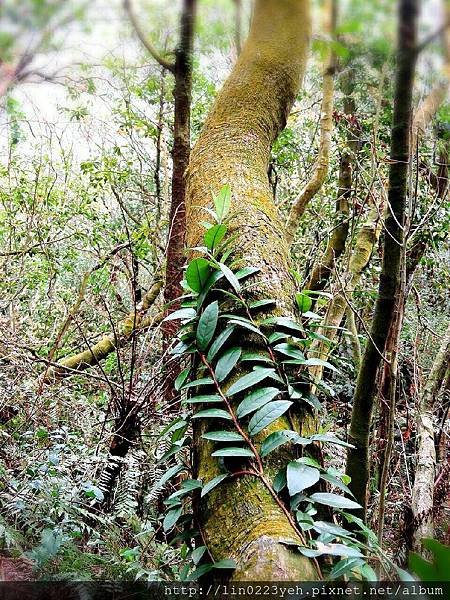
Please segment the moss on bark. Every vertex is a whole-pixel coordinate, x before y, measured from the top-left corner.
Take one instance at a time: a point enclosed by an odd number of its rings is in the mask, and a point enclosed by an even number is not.
[[[220,92],[191,155],[187,178],[187,241],[189,248],[198,245],[204,231],[199,222],[207,217],[203,209],[212,205],[212,195],[218,193],[223,184],[231,184],[232,206],[231,234],[237,231],[234,258],[243,264],[258,267],[258,294],[277,298],[277,312],[292,314],[294,285],[289,272],[289,257],[282,224],[273,201],[267,174],[271,145],[284,126],[299,87],[304,69],[309,36],[309,2],[305,0],[257,0],[249,37],[231,74]],[[233,578],[239,580],[314,579],[318,577],[313,563],[295,550],[295,544],[300,545],[300,538],[261,480],[246,476],[222,484],[207,496],[198,514],[203,534],[215,559],[234,558],[238,566]],[[198,476],[207,480],[218,473],[217,460],[210,457],[210,445],[199,438],[200,430],[195,435],[195,448]],[[267,470],[274,471],[281,458],[274,452]]]

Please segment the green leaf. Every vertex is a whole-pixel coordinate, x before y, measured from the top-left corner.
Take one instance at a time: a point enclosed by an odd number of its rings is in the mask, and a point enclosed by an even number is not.
[[[322,468],[320,464],[314,459],[308,456],[303,456],[303,457],[296,459],[296,462],[310,466],[311,466],[320,470]]]
[[[221,396],[216,394],[211,394],[213,395],[202,395],[193,397],[183,401],[182,404],[188,404],[209,403],[216,403],[223,402]]]
[[[285,355],[295,359],[299,359],[300,360],[305,361],[305,357],[303,353],[299,350],[294,345],[286,343],[281,343],[274,346],[274,350]]]
[[[218,303],[216,300],[206,307],[199,320],[196,332],[196,338],[198,347],[202,352],[207,348],[214,335],[217,326],[219,310]]]
[[[226,342],[234,330],[234,326],[230,326],[232,327],[228,327],[218,335],[216,339],[212,342],[209,350],[207,355],[207,359],[210,363],[222,347]]]
[[[214,285],[218,281],[223,278],[223,274],[219,271],[214,271],[208,278],[206,282],[203,287],[202,291],[199,293],[196,304],[197,304],[197,309],[201,308],[202,305],[208,294],[210,290]]]
[[[163,528],[164,532],[166,532],[170,530],[176,523],[180,517],[182,513],[182,507],[178,507],[167,512],[163,522]]]
[[[340,537],[347,538],[352,538],[353,534],[345,529],[335,524],[322,521],[315,521],[313,528],[320,534],[329,534]]]
[[[275,364],[273,360],[267,355],[262,354],[255,352],[244,352],[242,355],[241,362],[262,362],[273,365]]]
[[[249,303],[249,308],[254,309],[263,307],[276,304],[276,300],[274,299],[263,299],[255,301]]]
[[[235,325],[246,329],[266,339],[266,337],[260,329],[252,324],[243,320],[239,320],[235,318],[229,320],[229,324],[231,325]]]
[[[225,352],[218,360],[215,369],[215,374],[218,381],[220,382],[226,379],[226,378],[230,373],[236,365],[239,360],[241,356],[242,350],[240,347],[233,347]]]
[[[211,456],[218,457],[254,457],[254,453],[250,449],[246,448],[236,447],[228,447],[217,450],[211,454]]]
[[[346,485],[338,478],[328,473],[321,474],[321,478],[338,488],[345,492],[345,493],[353,496],[353,494],[347,485]]]
[[[240,434],[232,431],[213,431],[211,432],[207,432],[201,435],[202,438],[213,441],[222,442],[242,442],[243,438]]]
[[[190,288],[194,291],[200,293],[208,279],[211,271],[208,261],[204,258],[196,258],[191,261],[188,266],[186,270],[185,277],[188,284]]]
[[[212,409],[207,409],[196,412],[191,418],[222,418],[227,420],[231,420],[231,417],[229,413],[222,409],[216,409],[210,408]]]
[[[180,389],[182,390],[200,386],[205,385],[210,385],[214,383],[213,379],[211,377],[207,377],[205,378],[201,378],[197,380],[192,381],[182,385]]]
[[[253,436],[261,431],[287,411],[292,404],[290,401],[275,401],[269,403],[264,406],[254,414],[249,423],[248,428],[249,434]]]
[[[417,574],[422,581],[448,581],[450,570],[450,547],[444,545],[432,538],[425,538],[421,540],[423,547],[431,553],[432,557],[432,562],[427,560],[415,553],[410,553],[408,565],[411,571]]]
[[[356,568],[356,570],[360,572],[364,579],[364,580],[368,581],[377,582],[378,580],[378,576],[374,570],[369,564],[365,563],[363,563]]]
[[[190,320],[195,318],[197,314],[194,308],[182,308],[175,311],[170,314],[166,317],[165,317],[164,321],[181,320]]]
[[[295,439],[300,437],[295,431],[287,430],[272,432],[262,443],[260,453],[261,457],[264,457],[280,446],[290,442],[293,442]],[[300,438],[303,439],[308,443],[310,442],[305,438]]]
[[[282,469],[282,470],[278,472],[274,479],[272,484],[275,492],[278,493],[285,487],[287,483],[286,474],[286,469]]]
[[[221,189],[218,195],[213,198],[215,208],[218,221],[222,221],[228,214],[231,206],[231,189],[229,184],[225,184]]]
[[[292,496],[317,483],[320,477],[320,472],[316,469],[299,463],[295,461],[291,461],[287,466],[287,482],[289,493]]]
[[[207,550],[207,546],[199,546],[193,550],[191,554],[191,558],[195,565],[197,565]]]
[[[181,487],[189,491],[191,491],[196,489],[200,489],[204,486],[203,485],[201,480],[193,479],[187,479],[189,480],[185,480],[181,483]]]
[[[333,543],[327,544],[317,541],[316,543],[317,549],[322,554],[326,554],[334,556],[362,558],[363,556],[360,550],[347,545]]]
[[[237,293],[240,293],[241,289],[239,282],[237,278],[230,268],[228,266],[224,264],[219,262],[218,265],[225,277],[233,288]]]
[[[201,497],[203,497],[207,494],[224,480],[228,477],[228,473],[224,474],[222,474],[214,478],[204,485],[204,486],[201,493]]]
[[[214,568],[214,564],[206,564],[199,566],[187,579],[191,581],[195,581],[201,577],[202,576],[209,572]]]
[[[261,322],[264,324],[274,324],[279,326],[293,331],[298,332],[303,334],[304,332],[302,326],[290,319],[286,317],[272,317]]]
[[[312,299],[305,293],[301,292],[296,294],[296,302],[300,312],[303,313],[309,311],[312,306]]]
[[[344,558],[337,563],[330,572],[328,576],[329,579],[334,580],[342,577],[351,573],[354,568],[364,563],[363,559],[359,558]]]
[[[327,368],[335,372],[339,373],[339,371],[335,366],[328,362],[324,360],[316,358],[311,358],[303,362],[304,366],[322,366]]]
[[[275,373],[274,369],[263,368],[258,370],[247,374],[240,378],[230,386],[230,387],[227,391],[227,395],[231,396],[243,391],[248,388],[252,387],[270,376]]]
[[[207,248],[212,251],[219,245],[225,235],[227,231],[227,226],[223,224],[218,224],[208,229],[204,236],[204,242]]]
[[[256,267],[244,267],[235,273],[236,277],[239,281],[252,275],[257,273],[261,270],[260,269]]]
[[[235,561],[231,559],[224,559],[222,560],[217,562],[213,564],[214,569],[235,569],[237,565]]]
[[[185,382],[190,372],[191,369],[192,368],[188,367],[179,373],[179,374],[176,379],[174,385],[176,391],[180,391],[181,387]]]
[[[156,487],[158,489],[162,487],[173,477],[181,471],[185,469],[184,465],[177,464],[179,465],[175,465],[167,470],[163,475],[157,484]]]
[[[331,443],[337,445],[350,448],[354,448],[355,446],[351,444],[339,439],[332,435],[322,434],[315,434],[311,436],[311,440],[315,441],[319,441],[327,443]]]
[[[236,417],[241,418],[252,412],[257,410],[272,400],[278,395],[280,394],[280,390],[274,387],[267,387],[258,389],[248,394],[238,406],[236,410]]]
[[[330,506],[335,508],[346,509],[358,509],[362,508],[361,505],[349,499],[339,495],[331,493],[316,493],[311,495],[311,500],[318,503]]]

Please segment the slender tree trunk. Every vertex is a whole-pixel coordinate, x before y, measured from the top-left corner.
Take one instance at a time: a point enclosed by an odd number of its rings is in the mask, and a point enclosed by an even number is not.
[[[320,140],[317,160],[311,177],[292,206],[286,224],[286,238],[289,245],[293,242],[300,220],[312,198],[320,191],[328,173],[333,123],[334,89],[334,80],[336,68],[336,56],[331,44],[323,76],[323,90],[320,125]],[[337,0],[327,0],[326,5],[326,29],[332,37],[336,29],[337,9]]]
[[[164,299],[166,303],[173,303],[181,294],[182,268],[185,262],[184,248],[186,225],[185,195],[186,191],[186,171],[189,163],[190,147],[190,123],[192,84],[192,62],[196,0],[183,0],[183,6],[181,20],[180,40],[176,52],[176,57],[174,71],[175,82],[174,93],[174,138],[172,154],[173,159],[172,194],[169,222],[170,227],[167,246],[166,269],[166,279],[164,293]],[[177,322],[169,321],[164,323],[163,332],[165,337],[171,338],[177,328]]]
[[[309,353],[312,357],[327,360],[334,341],[338,334],[338,329],[341,325],[347,311],[353,311],[349,303],[364,271],[369,263],[375,247],[378,241],[382,225],[382,220],[380,214],[382,210],[382,197],[370,210],[366,222],[362,224],[356,238],[349,265],[349,271],[340,283],[341,288],[329,303],[323,324],[317,332],[328,338],[328,342],[319,339],[313,343]],[[316,379],[321,380],[324,366],[318,365],[310,368],[310,373]],[[315,392],[315,385],[311,390]]]
[[[354,117],[356,109],[354,99],[352,95],[353,85],[352,70],[341,82],[341,88],[344,94],[344,111],[347,124],[346,146],[343,151],[340,159],[339,172],[338,197],[336,203],[336,211],[338,222],[332,233],[324,253],[314,268],[307,283],[306,288],[313,291],[323,290],[329,280],[334,263],[342,254],[344,250],[349,228],[349,203],[352,193],[353,165],[358,146],[359,131],[354,122]]]
[[[401,257],[404,238],[403,230],[407,191],[407,178],[410,155],[410,146],[409,142],[412,117],[412,95],[416,58],[416,51],[418,0],[399,0],[399,15],[397,67],[394,96],[394,110],[391,137],[391,154],[390,159],[388,205],[385,227],[382,268],[380,278],[378,298],[376,302],[370,337],[367,343],[358,377],[354,398],[350,430],[350,441],[356,447],[349,450],[347,462],[347,473],[351,478],[350,487],[358,502],[363,506],[362,514],[365,518],[367,503],[367,488],[369,477],[369,439],[374,397],[376,390],[376,377],[385,347],[388,331],[393,318],[400,278]]]
[[[436,466],[436,451],[434,433],[433,413],[448,367],[450,359],[450,325],[449,325],[443,339],[420,398],[417,421],[417,436],[418,440],[416,470],[412,496],[412,507],[415,531],[413,538],[413,549],[421,551],[421,539],[425,537],[433,537],[433,516],[434,490]]]
[[[260,268],[258,292],[277,298],[278,314],[293,314],[293,282],[289,273],[289,257],[282,224],[274,204],[267,174],[271,145],[284,126],[290,109],[294,101],[305,66],[309,34],[309,3],[305,0],[256,0],[250,35],[231,74],[217,98],[198,141],[191,154],[187,185],[187,243],[192,248],[201,241],[202,229],[199,224],[205,214],[201,207],[211,207],[211,195],[217,193],[224,184],[231,184],[233,219],[229,227],[237,233],[234,248],[236,261]],[[203,501],[198,515],[202,532],[214,558],[234,558],[238,565],[233,577],[238,580],[314,579],[318,577],[312,561],[300,555],[288,542],[299,543],[299,537],[282,510],[259,479],[245,476],[217,487]],[[218,464],[210,455],[210,447],[196,432],[194,443],[198,477],[206,481],[218,474]],[[277,456],[276,451],[268,457],[267,470],[276,469]],[[240,343],[251,343],[242,336]]]

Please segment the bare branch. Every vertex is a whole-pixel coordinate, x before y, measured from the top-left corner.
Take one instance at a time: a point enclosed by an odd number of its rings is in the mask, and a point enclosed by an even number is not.
[[[130,0],[124,0],[123,6],[138,37],[141,42],[155,60],[164,68],[174,73],[175,69],[175,64],[167,60],[159,53],[144,33],[134,12]]]

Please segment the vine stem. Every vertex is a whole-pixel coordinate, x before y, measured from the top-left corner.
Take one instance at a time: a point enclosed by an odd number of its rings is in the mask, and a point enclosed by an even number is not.
[[[238,433],[241,435],[250,448],[254,455],[258,471],[244,470],[233,474],[235,477],[241,475],[250,475],[255,476],[260,479],[271,495],[276,503],[285,515],[288,521],[304,546],[307,546],[306,541],[303,535],[297,526],[292,515],[277,494],[269,481],[265,476],[262,460],[256,447],[247,433],[241,426],[228,399],[222,390],[220,385],[216,377],[214,369],[202,352],[198,352],[202,362],[208,370],[213,380],[214,384],[230,415]],[[313,556],[313,561],[317,570],[319,577],[323,576],[317,559]]]
[[[223,392],[215,374],[214,370],[203,353],[199,352],[202,363],[206,366],[214,382],[215,387],[226,406],[229,413],[238,432],[244,439],[254,454],[258,469],[258,474],[262,476],[264,471],[261,458],[256,448],[251,439],[241,426],[226,395]]]

